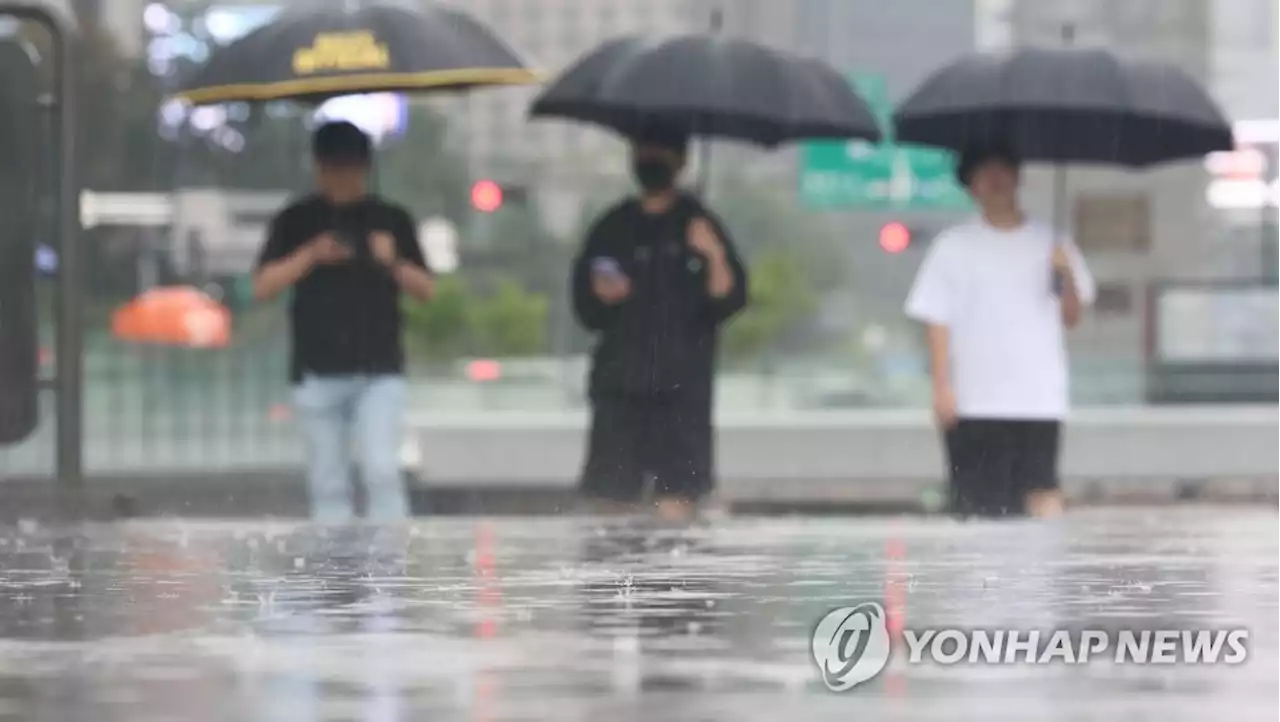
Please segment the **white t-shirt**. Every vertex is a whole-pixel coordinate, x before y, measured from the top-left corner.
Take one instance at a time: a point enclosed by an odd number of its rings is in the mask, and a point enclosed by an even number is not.
[[[1001,230],[978,218],[945,231],[937,237],[922,264],[906,304],[906,313],[918,321],[948,327],[951,381],[960,418],[1053,420],[1065,417],[1069,404],[1068,367],[1060,303],[1052,291],[1052,255],[1056,240],[1050,227],[1030,221],[1017,229]],[[1096,295],[1095,284],[1077,247],[1066,241],[1076,288],[1082,303],[1091,305]]]

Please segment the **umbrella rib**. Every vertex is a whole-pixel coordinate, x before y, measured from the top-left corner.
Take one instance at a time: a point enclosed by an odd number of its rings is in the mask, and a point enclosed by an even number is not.
[[[462,24],[451,9],[446,9],[438,6],[432,8],[430,12],[436,12],[446,18],[448,22],[454,25],[455,29],[459,29]],[[454,56],[458,55],[458,33],[451,33],[446,35],[446,41],[449,45],[450,55]]]
[[[798,71],[803,70],[798,58],[782,58],[785,70],[783,82],[786,104],[785,116],[787,120],[787,132],[793,132],[796,127],[800,125],[797,115],[797,104],[796,100],[797,86],[802,82],[808,83],[812,81],[809,75]],[[814,97],[826,100],[825,95],[815,93]]]
[[[602,98],[614,95],[611,88],[617,85],[628,70],[632,69],[632,62],[614,61],[611,68],[598,80],[597,95]],[[630,61],[651,50],[650,43],[638,38],[636,42],[623,50],[623,55],[626,60]]]
[[[1121,137],[1121,132],[1135,114],[1132,93],[1120,64],[1113,56],[1108,56],[1108,63],[1119,89],[1120,98],[1123,102],[1123,110],[1120,114],[1120,122],[1113,136],[1113,155],[1118,156]]]
[[[716,103],[718,107],[732,106],[733,91],[736,86],[734,74],[734,67],[728,60],[729,53],[723,50],[730,44],[730,40],[720,35],[712,35],[706,47],[710,57],[711,78],[717,91],[727,93],[727,97]],[[711,129],[714,125],[709,117],[704,117],[703,124],[708,128],[707,135],[712,135]],[[704,116],[710,115],[704,112]]]
[[[1012,60],[1004,63],[1004,65],[999,76],[1000,80],[998,90],[1000,98],[1009,99],[1012,85],[1012,69],[1015,64]],[[1008,132],[1008,129],[994,131],[998,136]],[[1005,114],[1008,110],[1000,110],[997,116],[999,118]],[[1013,122],[1009,122],[1009,126],[1015,126],[1019,124]],[[1000,118],[1006,122],[1012,119],[1004,118]],[[989,129],[988,132],[994,132]]]

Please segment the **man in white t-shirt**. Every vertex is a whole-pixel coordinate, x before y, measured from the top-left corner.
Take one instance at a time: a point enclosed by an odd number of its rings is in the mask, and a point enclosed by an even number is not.
[[[951,510],[962,516],[1059,515],[1064,508],[1057,473],[1060,427],[1068,408],[1068,370],[1064,332],[1076,325],[1095,295],[1094,283],[1080,253],[1070,241],[1056,238],[1051,228],[1025,218],[1018,199],[1020,160],[1005,148],[987,147],[963,153],[956,173],[979,207],[978,217],[940,233],[924,260],[906,304],[907,315],[926,324],[933,387],[934,411],[943,432],[950,473]]]

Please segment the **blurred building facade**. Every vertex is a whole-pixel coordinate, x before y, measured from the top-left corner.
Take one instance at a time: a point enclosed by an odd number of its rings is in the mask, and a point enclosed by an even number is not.
[[[883,73],[895,100],[907,92],[939,66],[975,48],[976,8],[975,0],[959,0],[943,3],[915,0],[886,3],[869,0],[799,0],[793,4],[796,15],[796,49],[821,57],[839,69],[847,71],[874,71]]]
[[[1228,173],[1232,178],[1225,182],[1219,177],[1221,169],[1214,167],[1209,196],[1227,230],[1224,242],[1232,252],[1229,256],[1236,274],[1248,276],[1255,262],[1274,278],[1277,272],[1276,206],[1280,198],[1277,152],[1280,141],[1280,4],[1269,0],[1215,0],[1211,7],[1211,51],[1209,69],[1210,87],[1229,116],[1241,126],[1237,135],[1239,154],[1234,160],[1245,162],[1243,169],[1232,162]],[[1251,250],[1262,244],[1257,255]],[[1261,159],[1260,167],[1251,167]]]
[[[1280,113],[1280,98],[1277,88],[1280,83],[1280,64],[1276,63],[1278,36],[1280,28],[1280,5],[1271,0],[1213,0],[1210,4],[1211,51],[1209,69],[1210,84],[1218,100],[1234,120],[1276,118]]]
[[[143,23],[143,15],[146,7],[152,0],[50,0],[49,4],[82,18],[90,18],[101,26],[109,31],[121,50],[127,54],[136,56],[142,52],[144,44]]]
[[[537,90],[530,88],[478,93],[449,109],[460,122],[456,126],[474,172],[505,176],[546,178],[548,171],[565,183],[589,189],[595,176],[621,177],[624,167],[617,141],[603,132],[563,122],[547,121],[529,122],[526,110]],[[693,25],[693,3],[687,0],[536,0],[447,0],[495,29],[538,70],[552,75],[597,45],[615,36],[637,34],[661,36],[688,32]]]

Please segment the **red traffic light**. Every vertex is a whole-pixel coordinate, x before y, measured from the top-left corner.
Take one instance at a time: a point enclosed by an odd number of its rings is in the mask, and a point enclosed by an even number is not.
[[[466,369],[466,374],[471,381],[479,383],[492,382],[499,380],[502,375],[502,369],[499,361],[488,359],[477,359],[467,364]]]
[[[503,205],[503,191],[500,185],[490,180],[481,180],[474,184],[471,191],[471,201],[474,208],[480,212],[489,213],[495,212]]]
[[[884,225],[881,229],[879,236],[879,244],[884,251],[894,254],[901,253],[909,247],[911,240],[911,232],[904,224],[895,222]]]

